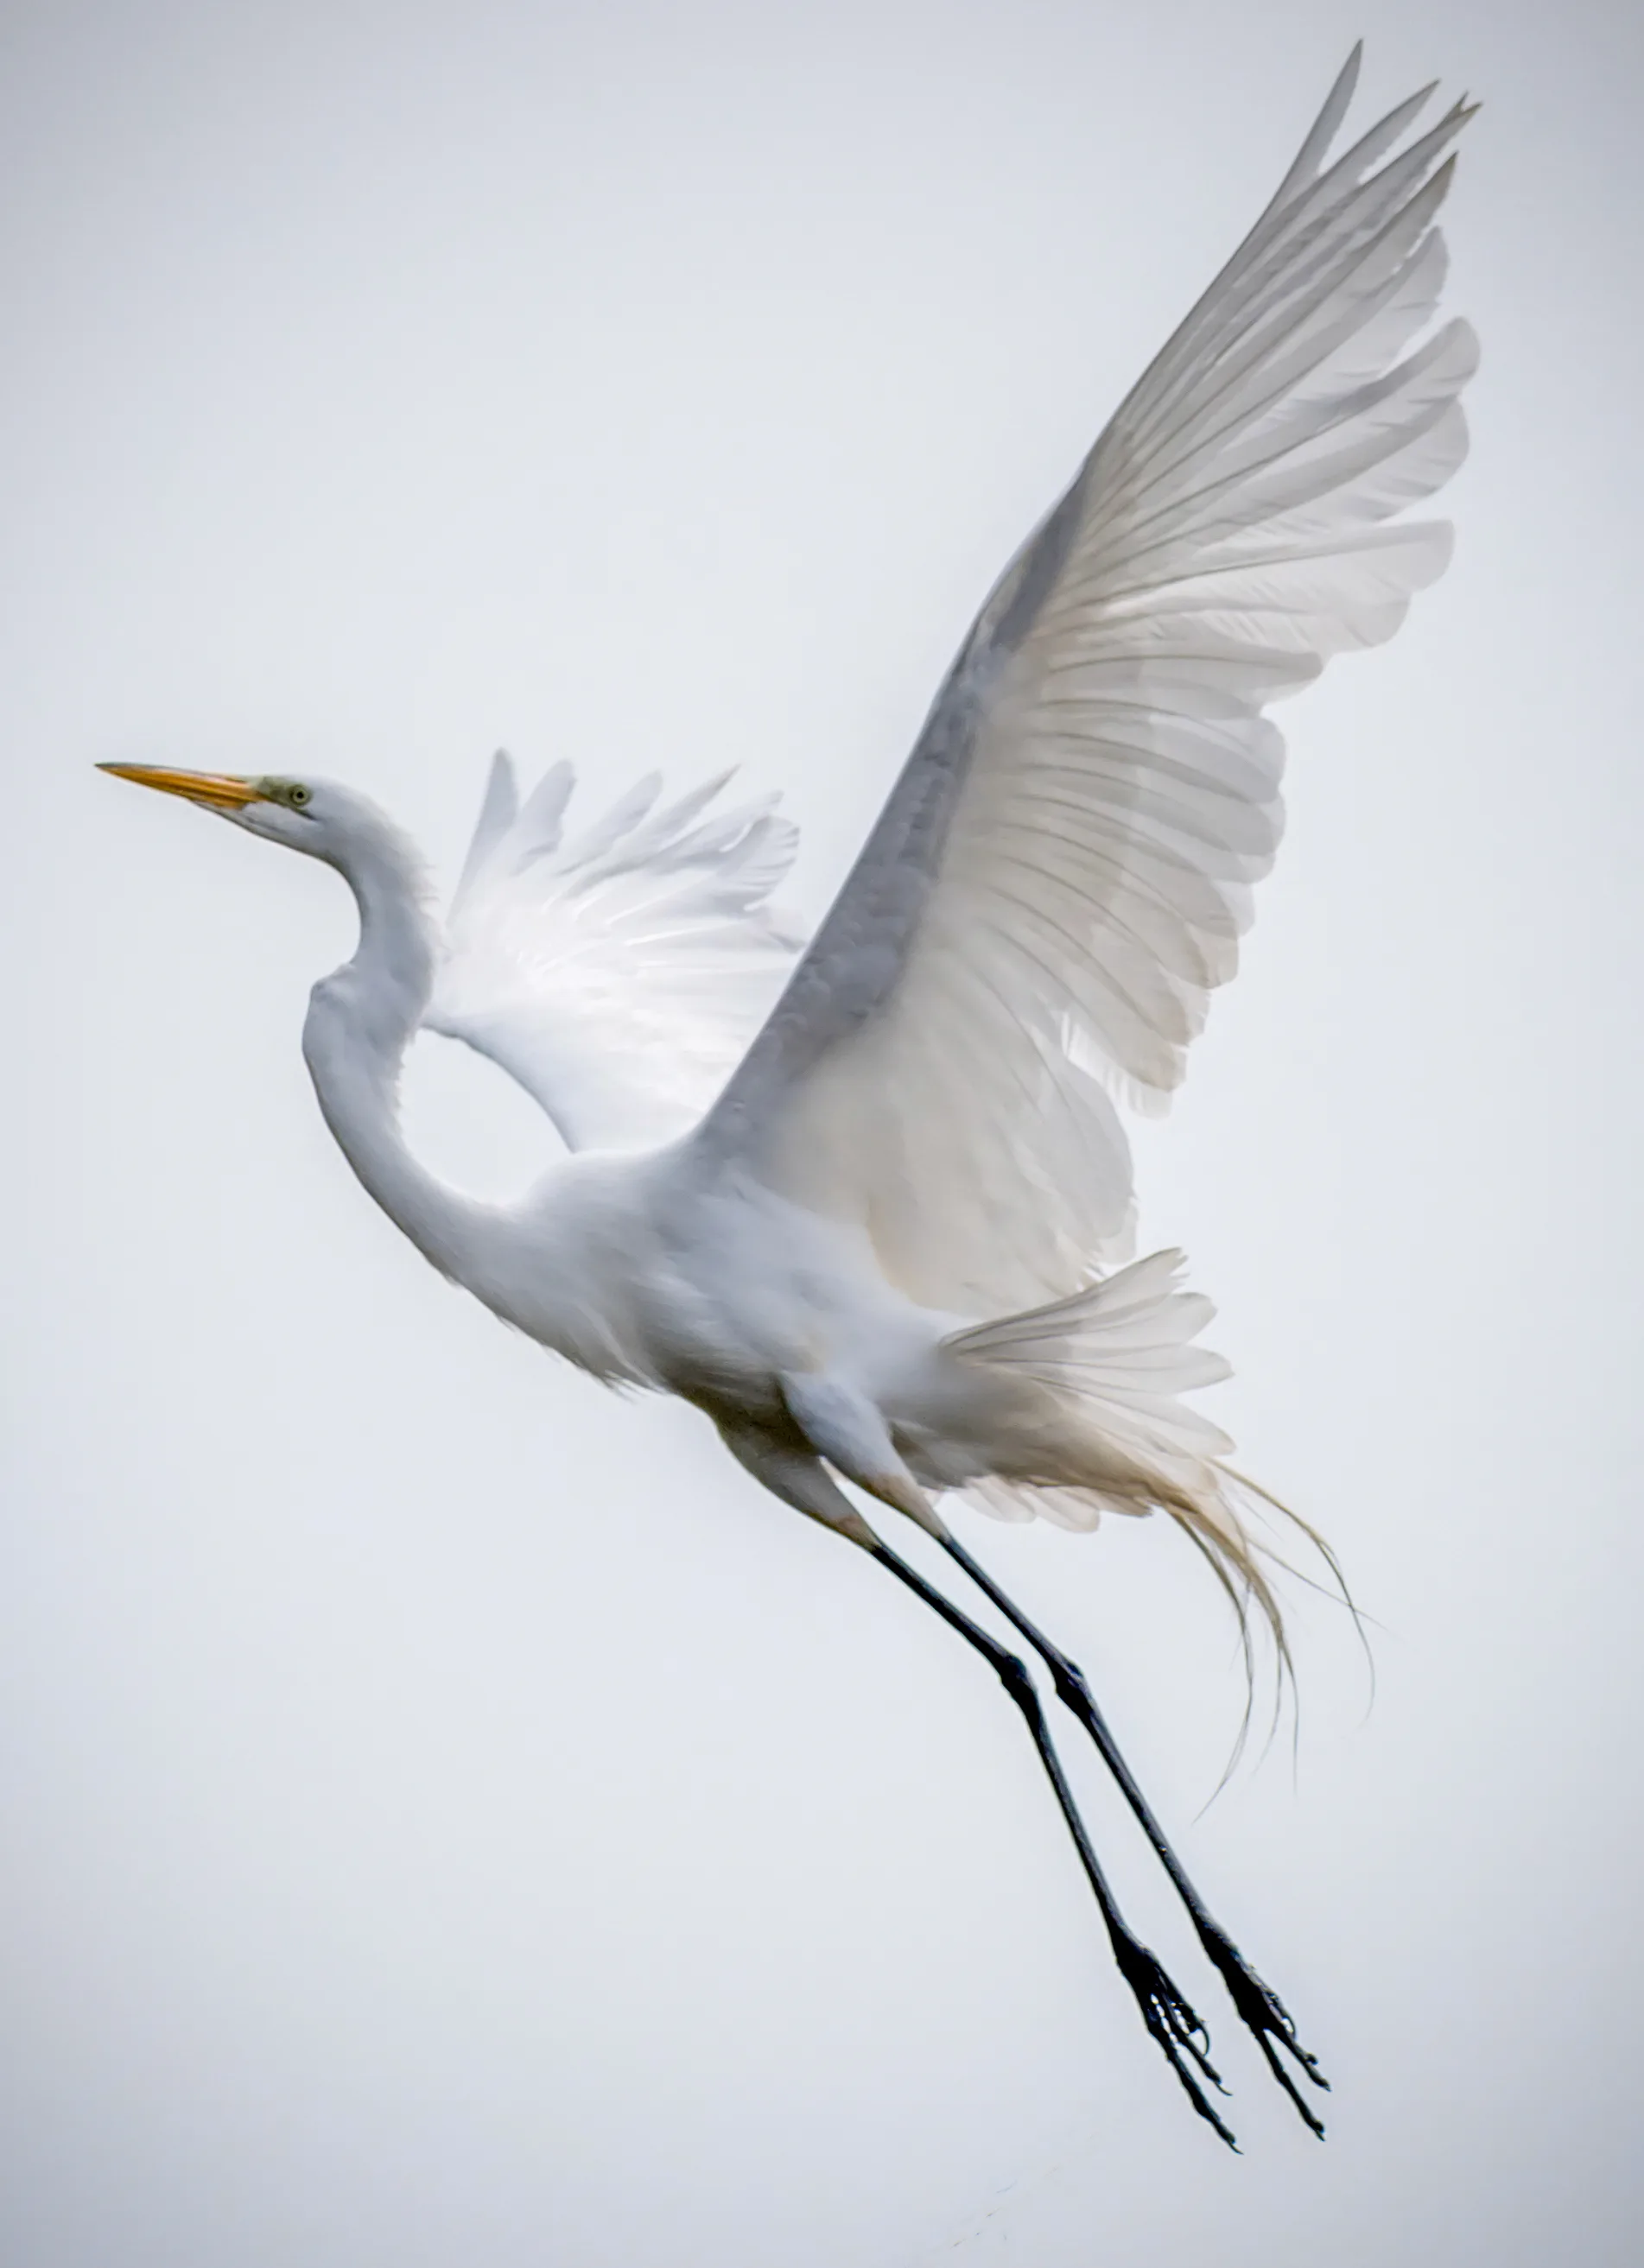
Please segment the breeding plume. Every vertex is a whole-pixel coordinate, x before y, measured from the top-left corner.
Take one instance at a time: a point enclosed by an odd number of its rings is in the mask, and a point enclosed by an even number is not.
[[[1022,1660],[900,1557],[847,1490],[918,1522],[1014,1627],[1117,1781],[1273,2074],[1316,2132],[1309,2089],[1326,2083],[1284,2007],[1211,1916],[1128,1771],[1081,1673],[994,1584],[937,1508],[954,1495],[1000,1516],[1093,1529],[1103,1510],[1180,1522],[1244,1612],[1279,1617],[1226,1439],[1181,1398],[1224,1370],[1197,1342],[1209,1304],[1183,1288],[1177,1253],[1132,1259],[1132,1174],[1117,1105],[1158,1106],[1175,1086],[1213,989],[1227,980],[1280,830],[1281,738],[1264,712],[1339,651],[1384,641],[1448,558],[1448,529],[1398,515],[1440,488],[1465,451],[1458,395],[1476,361],[1464,325],[1433,326],[1446,267],[1436,226],[1464,104],[1412,137],[1419,94],[1329,161],[1356,77],[1355,52],[1265,212],[1149,367],[981,608],[874,828],[815,938],[803,949],[770,910],[795,838],[766,804],[725,810],[718,780],[664,807],[648,780],[582,834],[564,829],[572,773],[559,764],[521,805],[507,759],[497,759],[465,867],[443,927],[416,850],[373,804],[332,781],[106,766],[335,866],[358,901],[358,951],[313,989],[303,1048],[324,1116],[360,1183],[434,1266],[508,1322],[602,1381],[675,1395],[704,1412],[745,1471],[896,1577],[984,1658],[1026,1720],[1140,2014],[1197,2110],[1227,2140],[1205,2027],[1121,1916],[1053,1749],[1044,1705]],[[565,1152],[518,1204],[483,1204],[442,1185],[406,1149],[395,1105],[402,1056],[419,1029],[452,1035],[499,1063],[542,1107]]]

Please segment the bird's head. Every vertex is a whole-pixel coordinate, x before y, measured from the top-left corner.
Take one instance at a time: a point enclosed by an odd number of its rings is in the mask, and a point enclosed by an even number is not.
[[[97,768],[114,776],[182,798],[231,821],[251,833],[337,865],[344,865],[363,828],[380,816],[367,800],[335,783],[319,778],[277,776],[244,777],[111,762]]]

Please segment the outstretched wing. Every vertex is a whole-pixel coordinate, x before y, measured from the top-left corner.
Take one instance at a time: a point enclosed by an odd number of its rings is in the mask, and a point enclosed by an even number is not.
[[[1384,641],[1449,557],[1449,528],[1393,518],[1440,486],[1465,453],[1457,394],[1477,362],[1471,332],[1452,321],[1406,353],[1434,313],[1446,262],[1434,220],[1451,178],[1446,148],[1471,113],[1463,104],[1391,157],[1427,94],[1403,104],[1324,171],[1356,76],[1356,51],[1268,210],[1107,426],[1070,489],[1009,567],[974,625],[866,846],[783,998],[703,1130],[706,1153],[738,1156],[782,1191],[866,1229],[886,1272],[913,1298],[943,1309],[988,1314],[1065,1293],[1129,1247],[1132,1174],[1114,1097],[1158,1108],[1178,1080],[1213,990],[1233,975],[1253,884],[1269,867],[1279,836],[1282,740],[1262,711],[1312,679],[1332,652]]]
[[[793,862],[798,833],[766,800],[713,812],[728,772],[659,810],[660,778],[645,778],[585,832],[565,838],[563,822],[575,779],[571,764],[556,764],[521,806],[512,762],[498,754],[447,922],[447,947],[424,1024],[492,1057],[542,1105],[571,1147],[638,1145],[667,1139],[690,1127],[714,1097],[775,999],[800,939],[783,925],[767,902]]]

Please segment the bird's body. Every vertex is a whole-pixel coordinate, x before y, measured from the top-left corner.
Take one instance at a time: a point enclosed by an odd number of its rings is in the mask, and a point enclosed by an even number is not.
[[[428,1260],[505,1322],[604,1382],[673,1395],[704,1410],[748,1461],[797,1437],[793,1400],[823,1394],[839,1419],[856,1412],[866,1457],[876,1424],[920,1485],[940,1491],[987,1476],[1048,1480],[1031,1468],[1055,1408],[1028,1382],[956,1355],[945,1343],[983,1318],[921,1307],[884,1278],[869,1238],[784,1197],[694,1130],[651,1150],[578,1150],[557,1160],[516,1204],[486,1204],[434,1181],[403,1145],[397,1119],[398,1071],[424,1020],[444,946],[416,855],[382,814],[335,783],[314,783],[318,797],[350,814],[350,875],[360,909],[359,953],[313,990],[303,1046],[324,1116],[365,1189]]]
[[[112,766],[336,866],[359,904],[358,951],[314,989],[303,1046],[324,1116],[360,1182],[431,1263],[510,1325],[609,1385],[667,1393],[698,1408],[764,1487],[869,1552],[984,1653],[1027,1719],[1102,1908],[1118,1965],[1197,2108],[1213,2121],[1203,2026],[1117,1911],[1022,1664],[882,1543],[845,1484],[919,1521],[1024,1636],[1118,1779],[1274,2073],[1313,2124],[1279,2051],[1322,2085],[1284,2010],[1211,1918],[1146,1807],[1078,1671],[992,1583],[947,1525],[933,1499],[956,1491],[993,1513],[1093,1528],[1102,1510],[1166,1513],[1184,1528],[1237,1602],[1279,1622],[1225,1439],[1182,1398],[1225,1370],[1194,1343],[1211,1309],[1179,1285],[1178,1254],[1131,1259],[1134,1192],[1117,1101],[1163,1104],[1249,918],[1250,894],[1278,843],[1282,743],[1263,712],[1342,649],[1380,642],[1448,558],[1448,530],[1397,516],[1447,479],[1465,450],[1457,398],[1476,356],[1464,325],[1428,331],[1445,271],[1435,217],[1465,107],[1397,150],[1425,96],[1402,105],[1331,166],[1324,158],[1352,92],[1354,58],[1257,225],[1143,378],[982,608],[853,872],[806,950],[770,909],[794,840],[767,805],[719,813],[717,781],[663,809],[648,781],[578,839],[564,836],[570,768],[556,767],[523,804],[499,758],[454,901],[442,923],[419,855],[380,810],[340,784]],[[408,1150],[396,1103],[405,1049],[428,1028],[490,1054],[538,1100],[566,1149],[517,1204],[486,1204],[442,1185]]]
[[[992,1318],[923,1306],[888,1279],[869,1233],[787,1197],[701,1124],[664,1145],[635,1150],[586,1149],[557,1159],[520,1202],[484,1204],[441,1184],[419,1166],[401,1136],[396,1101],[403,1056],[425,1021],[446,949],[420,859],[383,814],[336,782],[313,782],[309,812],[336,814],[362,924],[357,955],[313,988],[303,1046],[326,1120],[363,1185],[431,1263],[513,1328],[608,1384],[661,1391],[704,1410],[745,1462],[769,1478],[780,1457],[791,1496],[794,1459],[808,1447],[851,1480],[942,1491],[984,1481],[1095,1491],[1116,1507],[1140,1512],[1174,1497],[1171,1473],[1139,1458],[1021,1362],[995,1362],[954,1344]],[[804,1483],[807,1511],[843,1519],[849,1508],[818,1471]],[[1164,1289],[1146,1309],[1176,1307],[1195,1326],[1208,1308]],[[1215,1466],[1205,1460],[1199,1486],[1215,1501]]]

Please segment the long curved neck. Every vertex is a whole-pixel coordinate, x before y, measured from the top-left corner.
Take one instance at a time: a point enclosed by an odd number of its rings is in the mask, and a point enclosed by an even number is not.
[[[439,1183],[409,1152],[400,1125],[397,1087],[404,1054],[425,1010],[434,976],[439,939],[428,907],[428,882],[413,848],[385,821],[358,834],[335,862],[357,898],[362,926],[358,951],[349,962],[314,987],[303,1035],[304,1052],[324,1117],[358,1178],[372,1197],[441,1273],[483,1294],[486,1255],[499,1212]]]

